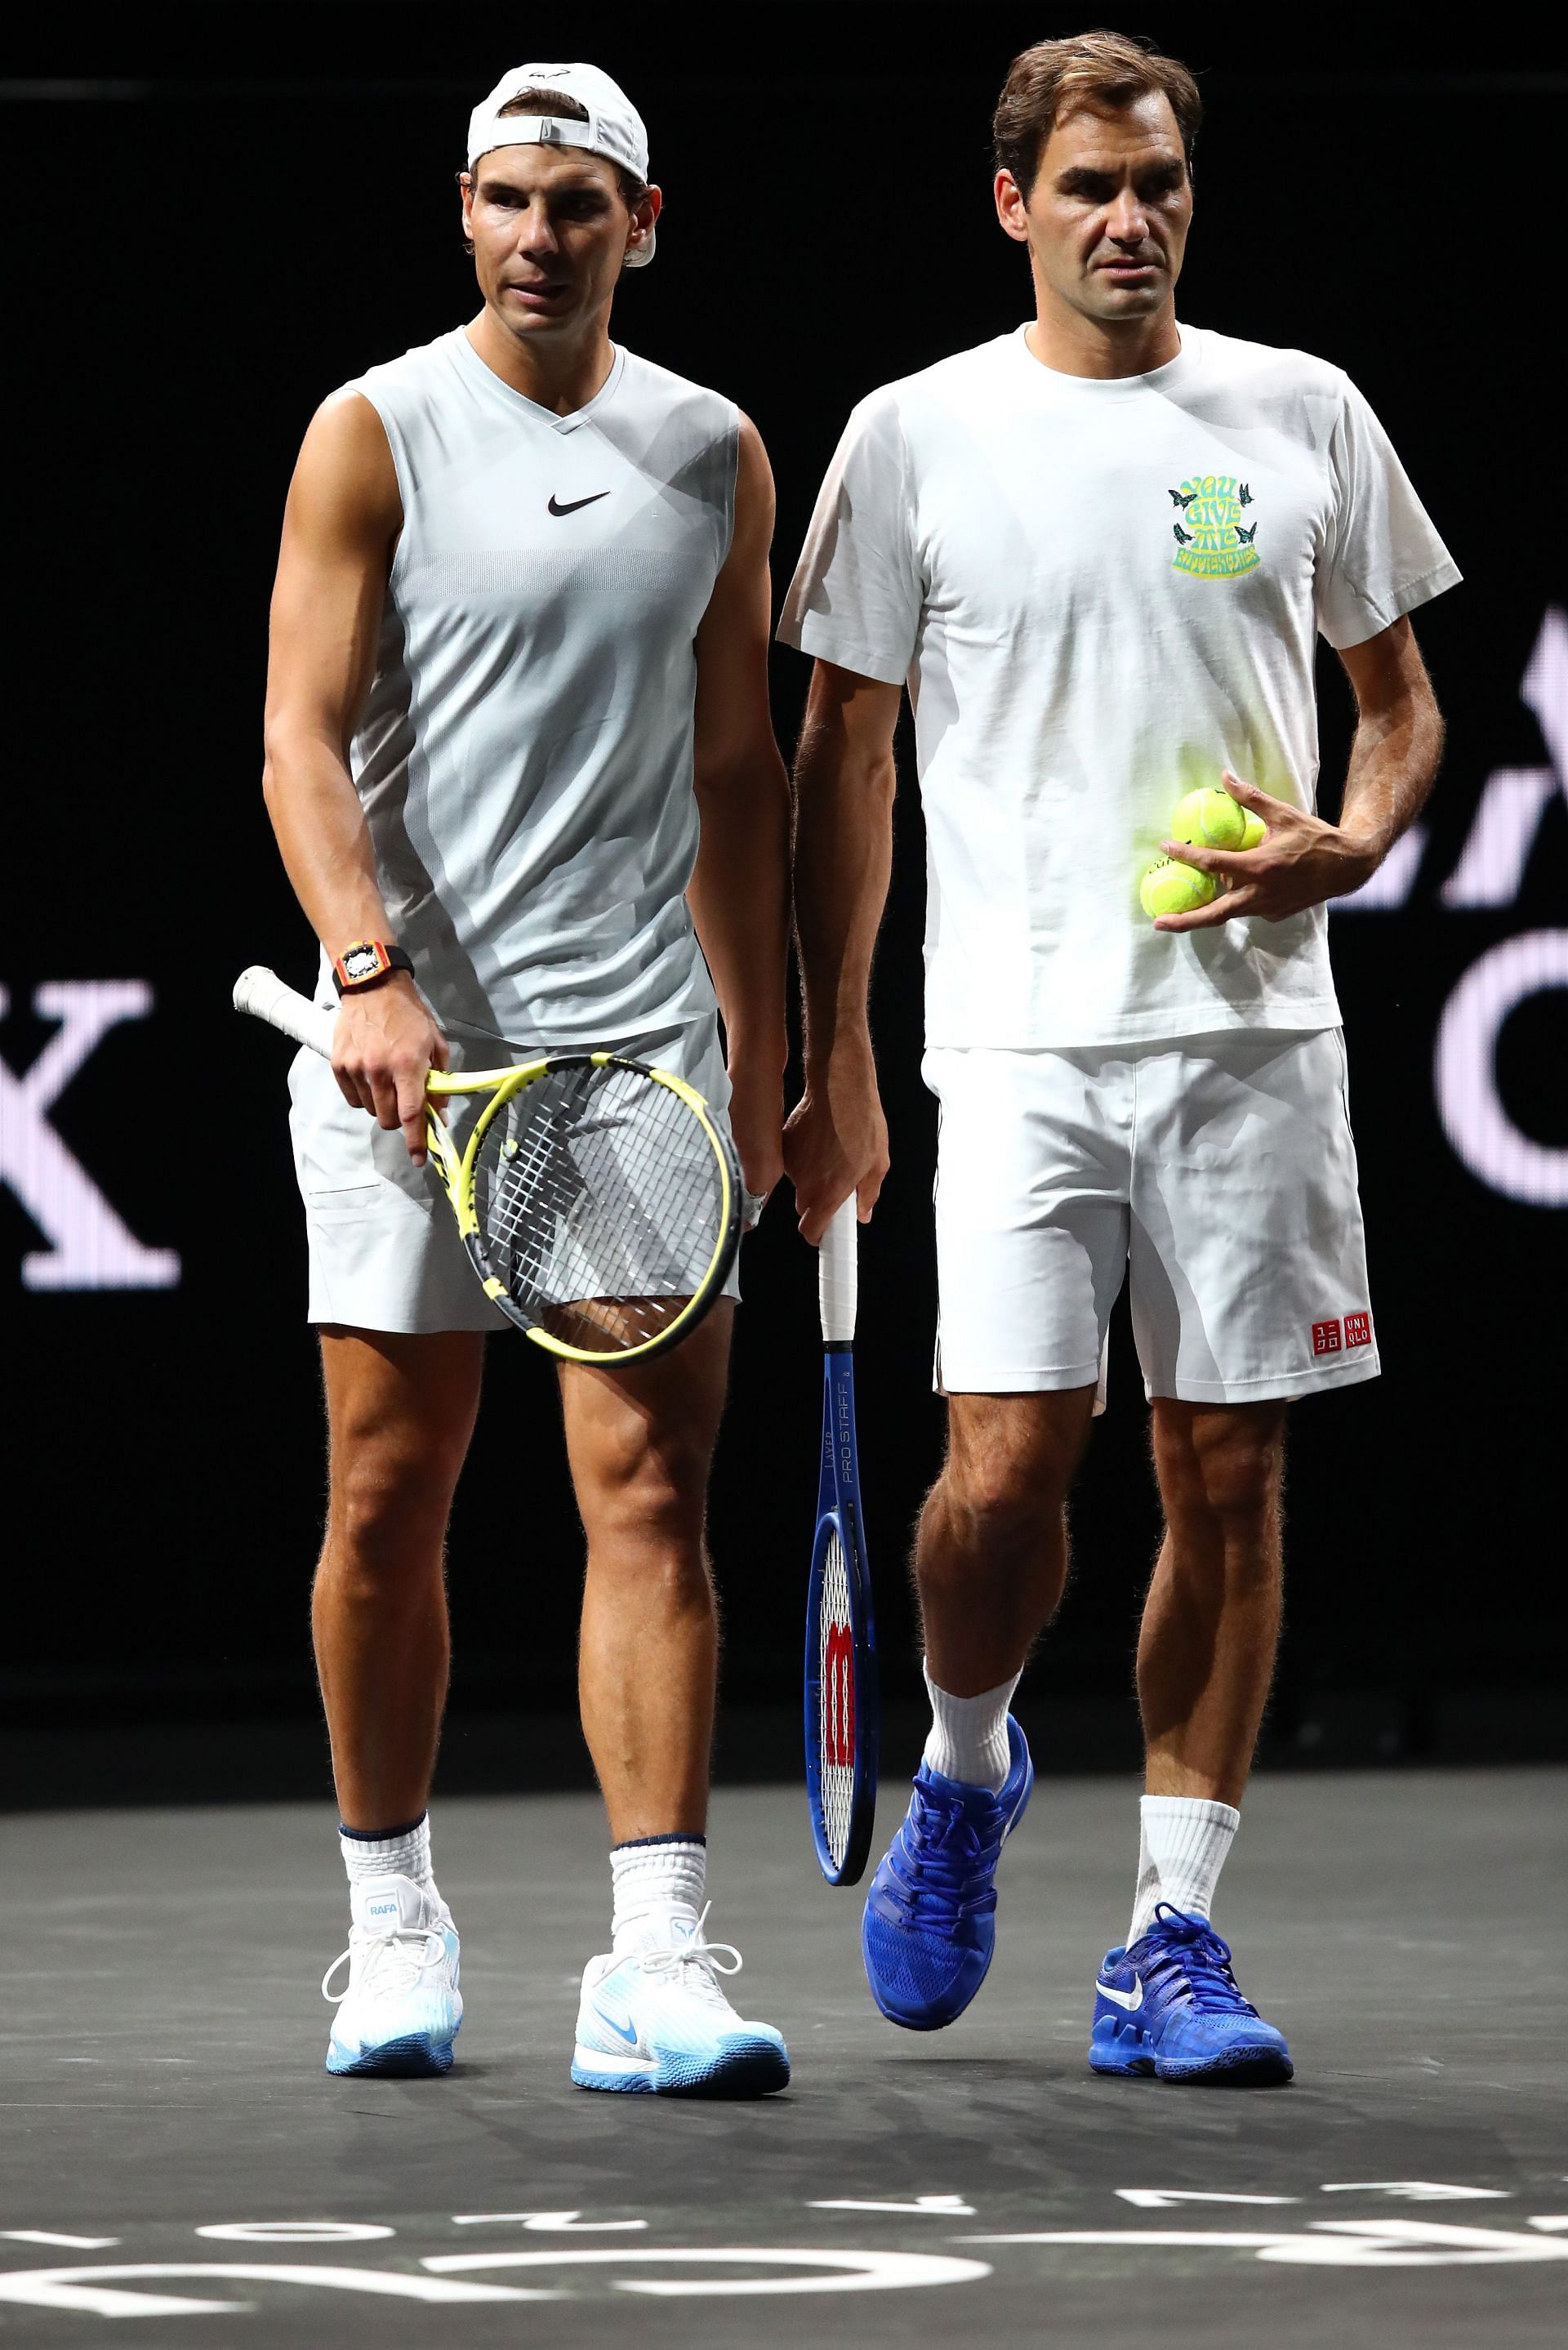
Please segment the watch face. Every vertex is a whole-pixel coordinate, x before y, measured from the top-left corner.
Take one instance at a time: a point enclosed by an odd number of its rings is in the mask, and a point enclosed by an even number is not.
[[[348,983],[360,983],[379,973],[384,967],[381,951],[375,943],[358,943],[348,950],[342,959],[341,969]]]

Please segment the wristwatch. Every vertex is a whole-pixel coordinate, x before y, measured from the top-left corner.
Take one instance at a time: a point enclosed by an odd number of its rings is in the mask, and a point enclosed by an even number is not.
[[[372,939],[352,942],[332,962],[334,982],[338,996],[372,986],[397,970],[413,974],[413,962],[408,952],[399,946]]]

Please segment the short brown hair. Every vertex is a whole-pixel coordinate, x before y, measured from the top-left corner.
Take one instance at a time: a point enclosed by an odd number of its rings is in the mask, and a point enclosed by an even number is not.
[[[1201,120],[1202,103],[1194,76],[1181,62],[1155,51],[1151,44],[1106,29],[1036,44],[1013,59],[994,113],[992,128],[996,168],[1008,170],[1026,199],[1032,190],[1049,133],[1063,116],[1084,107],[1119,109],[1143,95],[1158,92],[1168,99],[1178,123],[1189,175],[1194,144]]]

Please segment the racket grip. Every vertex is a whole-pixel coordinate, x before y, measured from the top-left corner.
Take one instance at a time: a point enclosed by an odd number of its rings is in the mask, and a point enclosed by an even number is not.
[[[264,966],[247,967],[235,983],[233,998],[235,1010],[266,1022],[301,1045],[329,1059],[337,1015],[332,1011],[317,1006]]]
[[[852,1193],[831,1218],[819,1248],[819,1301],[824,1340],[830,1342],[848,1342],[855,1336],[857,1297],[857,1217],[856,1194]]]

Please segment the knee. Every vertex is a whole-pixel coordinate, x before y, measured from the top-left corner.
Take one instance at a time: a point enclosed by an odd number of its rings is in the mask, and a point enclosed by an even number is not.
[[[1268,1529],[1277,1517],[1282,1472],[1282,1432],[1272,1420],[1262,1424],[1218,1414],[1187,1430],[1185,1441],[1161,1444],[1158,1456],[1158,1480],[1167,1519],[1171,1523],[1208,1524],[1231,1534],[1254,1535]]]
[[[1058,1522],[1065,1496],[1067,1471],[1050,1452],[993,1446],[976,1450],[956,1448],[949,1456],[938,1490],[941,1506],[966,1543],[992,1553],[1033,1546],[1045,1529]]]
[[[577,1499],[591,1547],[607,1543],[692,1559],[700,1552],[705,1514],[709,1457],[706,1445],[678,1434],[662,1433],[658,1439],[639,1432],[613,1444],[597,1446],[591,1464],[579,1465]]]
[[[440,1440],[351,1437],[334,1448],[330,1483],[328,1525],[331,1543],[373,1576],[438,1565],[462,1455],[462,1447],[445,1447]]]

